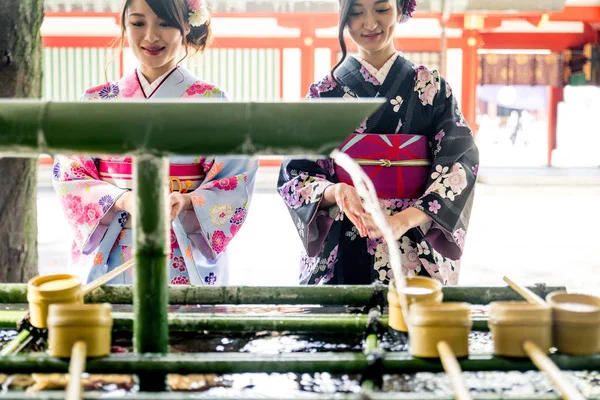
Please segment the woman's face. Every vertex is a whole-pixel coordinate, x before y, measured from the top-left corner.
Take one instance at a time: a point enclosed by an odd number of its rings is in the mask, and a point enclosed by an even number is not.
[[[170,26],[156,15],[148,5],[145,0],[133,0],[131,3],[126,15],[126,32],[129,44],[135,56],[141,64],[140,68],[145,75],[155,75],[151,72],[163,72],[175,66],[176,62],[176,58],[181,48],[183,38],[181,32],[176,27]]]
[[[384,50],[388,47],[393,45],[393,38],[396,25],[399,19],[398,11],[396,5],[396,0],[350,0],[352,3],[349,12],[346,26],[352,39],[361,50],[368,52],[376,52]]]

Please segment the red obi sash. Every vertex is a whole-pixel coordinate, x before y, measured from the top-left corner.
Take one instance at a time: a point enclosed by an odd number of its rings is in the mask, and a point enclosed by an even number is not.
[[[430,164],[429,147],[427,137],[421,135],[399,134],[351,134],[338,149],[354,159],[363,169],[373,182],[379,198],[392,198],[413,199],[421,197],[424,192],[428,177]],[[348,173],[336,164],[335,169],[340,182],[352,185],[352,181]]]
[[[195,163],[193,164],[171,164],[169,172],[169,180],[171,192],[176,191],[183,193],[190,192],[198,188],[205,177],[205,174],[201,163]],[[99,162],[99,175],[101,180],[115,185],[121,188],[133,189],[133,165],[131,162],[101,160]]]

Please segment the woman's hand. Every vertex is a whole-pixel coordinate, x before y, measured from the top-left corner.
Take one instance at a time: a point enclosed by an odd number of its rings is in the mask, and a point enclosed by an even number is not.
[[[116,201],[113,207],[117,210],[125,211],[131,215],[132,215],[134,206],[134,196],[132,191],[127,191],[121,195]]]
[[[387,221],[392,229],[395,239],[398,240],[409,230],[427,223],[427,222],[431,221],[431,217],[424,212],[414,207],[410,207],[392,216],[386,216]],[[375,224],[371,215],[367,213],[364,213],[359,216],[368,230],[368,236],[373,239],[382,238],[383,234]]]
[[[360,197],[355,188],[344,183],[337,183],[326,188],[323,194],[324,200],[329,205],[337,204],[340,209],[354,225],[358,230],[361,237],[365,237],[368,233],[367,228],[360,217],[360,215],[365,213]]]
[[[168,202],[170,213],[170,221],[172,222],[179,213],[184,210],[188,210],[193,208],[189,194],[182,194],[178,192],[169,193]],[[134,196],[132,191],[127,191],[117,199],[113,207],[117,210],[125,211],[132,215],[134,203]]]
[[[192,202],[189,194],[184,194],[177,192],[173,192],[169,194],[168,202],[170,213],[170,221],[173,222],[173,221],[181,211],[186,210],[192,209]]]
[[[397,240],[409,230],[407,226],[400,213],[393,216],[386,216],[387,222],[392,229],[394,237]],[[375,239],[382,238],[383,234],[380,230],[376,225],[371,214],[365,213],[360,215],[361,219],[367,228],[368,230],[368,238]]]

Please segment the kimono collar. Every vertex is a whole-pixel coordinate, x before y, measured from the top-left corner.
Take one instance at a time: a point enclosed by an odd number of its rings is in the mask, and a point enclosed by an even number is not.
[[[359,56],[355,55],[354,57],[366,68],[369,73],[375,77],[380,84],[383,84],[390,70],[394,64],[396,60],[400,55],[400,52],[395,52],[388,60],[379,70],[374,67],[369,63]]]
[[[178,67],[174,67],[166,72],[151,83],[149,83],[145,76],[141,73],[139,69],[136,69],[136,73],[143,91],[146,97],[151,96],[159,86],[163,83],[165,79],[173,70]]]

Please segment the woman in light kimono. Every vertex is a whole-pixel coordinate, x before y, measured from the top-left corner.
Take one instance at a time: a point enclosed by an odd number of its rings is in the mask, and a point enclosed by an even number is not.
[[[239,230],[246,217],[258,166],[255,160],[215,157],[188,157],[179,156],[170,158],[171,248],[169,280],[171,284],[228,284],[226,247]],[[122,44],[125,35],[140,65],[138,69],[117,82],[109,82],[87,90],[83,96],[83,101],[134,99],[152,101],[177,98],[184,99],[226,99],[225,93],[216,86],[200,80],[189,71],[176,65],[182,47],[188,52],[203,51],[210,38],[210,21],[206,7],[198,0],[125,0],[121,16]],[[130,218],[133,211],[132,172],[132,157],[121,157],[57,156],[54,168],[54,185],[74,235],[71,257],[71,262],[89,282],[132,258],[133,237]],[[114,279],[112,284],[130,284],[133,276],[129,271]]]
[[[380,198],[381,205],[398,240],[396,244],[401,251],[403,271],[406,275],[430,276],[444,284],[457,284],[462,253],[473,199],[473,190],[478,169],[478,153],[471,131],[465,122],[449,85],[433,70],[413,64],[394,48],[393,37],[396,24],[408,21],[416,6],[415,0],[340,0],[339,38],[344,57],[327,77],[311,85],[307,98],[361,98],[384,97],[388,102],[357,128],[358,134],[407,134],[418,135],[428,142],[426,148],[430,165],[423,175],[423,193],[409,198]],[[367,284],[377,281],[387,282],[392,276],[387,247],[370,216],[365,213],[355,189],[350,185],[341,182],[332,159],[322,159],[315,162],[307,160],[285,160],[281,168],[278,189],[288,208],[305,247],[301,263],[300,280],[301,284]],[[345,28],[358,48],[359,57],[347,57],[343,35]]]

